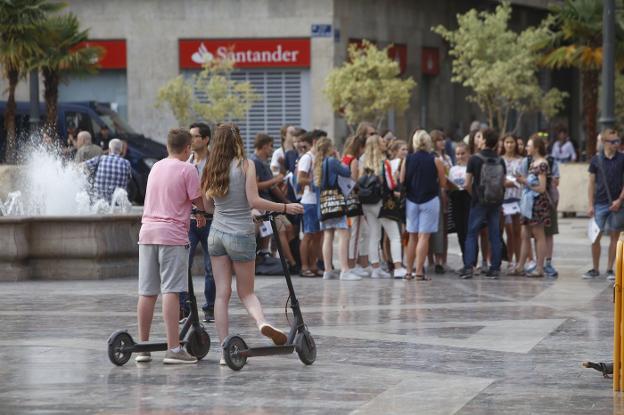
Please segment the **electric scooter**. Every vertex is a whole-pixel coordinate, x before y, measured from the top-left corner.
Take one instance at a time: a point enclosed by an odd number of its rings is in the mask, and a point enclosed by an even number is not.
[[[226,338],[223,344],[223,352],[224,358],[228,366],[233,370],[237,371],[243,368],[246,362],[249,357],[264,356],[284,354],[290,354],[296,351],[300,359],[305,365],[312,365],[316,359],[317,350],[314,340],[306,325],[305,325],[298,301],[296,297],[289,270],[284,256],[282,250],[274,217],[277,213],[268,213],[256,218],[262,221],[270,221],[271,226],[284,273],[289,292],[290,305],[294,316],[288,336],[285,345],[277,346],[248,347],[240,335],[231,335]]]
[[[210,338],[208,333],[200,322],[197,308],[197,304],[192,281],[191,269],[189,267],[188,276],[188,286],[189,292],[190,314],[182,326],[180,333],[180,342],[182,346],[186,348],[187,352],[200,360],[206,356],[210,348]],[[127,363],[133,353],[145,352],[166,351],[168,347],[167,342],[155,343],[146,342],[137,344],[126,330],[118,330],[111,335],[108,340],[108,355],[111,362],[116,365],[121,366]]]

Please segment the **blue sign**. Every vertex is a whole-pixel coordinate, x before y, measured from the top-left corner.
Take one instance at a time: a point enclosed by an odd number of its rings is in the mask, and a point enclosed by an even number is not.
[[[331,37],[332,35],[332,25],[330,24],[312,24],[311,27],[311,37]]]

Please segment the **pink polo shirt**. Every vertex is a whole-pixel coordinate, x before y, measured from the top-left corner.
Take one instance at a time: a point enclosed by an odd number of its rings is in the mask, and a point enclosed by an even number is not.
[[[195,167],[190,163],[171,158],[167,158],[154,163],[148,178],[141,229],[139,235],[139,244],[180,245],[185,245],[189,243],[188,234],[190,223],[190,212],[192,208],[191,201],[201,196],[199,176]]]

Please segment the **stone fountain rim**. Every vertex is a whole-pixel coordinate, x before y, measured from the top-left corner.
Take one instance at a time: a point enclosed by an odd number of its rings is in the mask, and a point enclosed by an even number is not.
[[[107,222],[126,221],[130,219],[140,219],[143,215],[139,213],[116,213],[114,214],[98,214],[76,215],[52,215],[30,216],[0,216],[0,224],[5,223],[50,222]]]

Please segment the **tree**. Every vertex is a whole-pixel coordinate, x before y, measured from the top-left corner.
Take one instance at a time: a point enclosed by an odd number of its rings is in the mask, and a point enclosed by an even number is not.
[[[348,60],[342,66],[332,69],[327,78],[323,92],[329,100],[334,111],[344,118],[352,130],[359,123],[363,121],[371,121],[379,127],[391,109],[398,113],[402,113],[407,109],[412,91],[417,84],[411,77],[401,80],[399,64],[388,56],[388,48],[380,50],[373,44],[365,40],[361,45],[353,44],[348,47]]]
[[[167,105],[180,125],[187,125],[199,118],[211,123],[216,123],[244,118],[251,107],[261,96],[255,93],[253,86],[248,81],[242,82],[231,79],[231,73],[234,68],[234,62],[229,59],[214,59],[204,64],[202,71],[188,79],[181,75],[169,81],[159,90],[156,105],[157,109]]]
[[[603,15],[602,1],[596,0],[566,0],[562,3],[554,5],[551,9],[553,17],[553,26],[541,63],[550,68],[575,68],[580,71],[582,86],[582,102],[584,118],[584,129],[586,140],[586,150],[588,158],[596,153],[598,99],[600,80],[600,73],[602,65],[602,21]],[[622,48],[622,27],[621,18],[616,18],[616,60],[621,68],[624,55]]]
[[[547,91],[541,89],[537,75],[541,48],[549,35],[548,20],[542,23],[539,27],[525,29],[521,34],[510,30],[508,26],[512,10],[508,1],[496,7],[494,12],[478,12],[473,9],[462,15],[457,15],[458,29],[451,31],[441,25],[431,29],[443,37],[450,45],[449,54],[453,59],[452,70],[453,74],[452,81],[463,85],[473,92],[467,99],[476,103],[487,116],[490,126],[496,126],[502,133],[508,130],[511,111],[517,111],[518,118],[514,132],[520,127],[520,120],[525,113],[538,110],[547,118],[554,116],[561,108],[566,94],[554,88]]]
[[[77,17],[73,14],[69,14],[51,17],[42,22],[39,29],[39,41],[42,46],[42,53],[35,56],[33,65],[41,69],[44,83],[44,97],[46,105],[46,128],[52,132],[56,132],[58,100],[58,90],[59,84],[65,76],[70,75],[92,74],[97,71],[98,61],[103,52],[103,48],[79,45],[88,40],[88,30],[80,30],[80,24]]]
[[[38,24],[44,20],[48,14],[59,10],[64,6],[59,3],[49,3],[45,0],[0,0],[0,64],[2,65],[4,74],[8,81],[8,97],[4,123],[6,134],[5,160],[13,163],[16,159],[16,125],[15,121],[16,111],[15,92],[19,79],[25,75],[30,68],[31,56],[41,51],[37,35]]]

